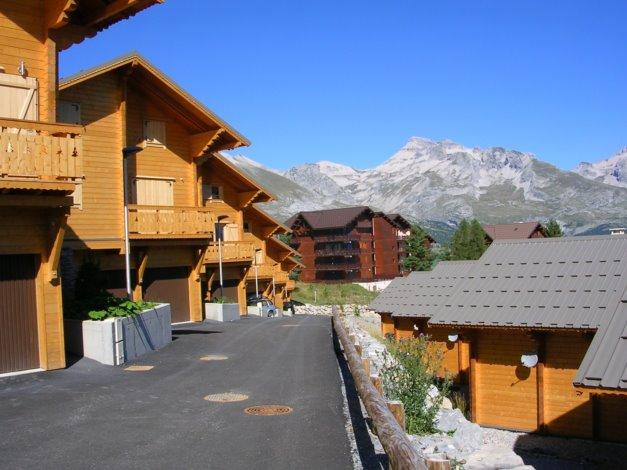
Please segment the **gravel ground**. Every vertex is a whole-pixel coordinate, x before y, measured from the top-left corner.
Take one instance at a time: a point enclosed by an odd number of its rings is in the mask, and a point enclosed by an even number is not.
[[[483,445],[492,447],[512,449],[523,458],[525,464],[533,466],[538,470],[552,469],[563,470],[574,470],[598,468],[617,469],[627,468],[627,445],[623,444],[593,441],[582,439],[547,436],[489,428],[483,427]],[[347,316],[350,324],[358,328],[360,339],[366,351],[371,351],[371,357],[379,353],[379,343],[375,337],[380,328],[380,316],[373,312],[367,311],[362,313],[359,317]]]

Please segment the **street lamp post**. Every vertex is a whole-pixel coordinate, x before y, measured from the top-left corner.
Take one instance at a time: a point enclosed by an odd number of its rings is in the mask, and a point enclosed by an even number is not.
[[[130,258],[129,216],[128,206],[129,200],[128,175],[128,157],[137,153],[143,150],[141,147],[135,146],[124,147],[122,151],[123,157],[123,186],[124,208],[124,231],[125,253],[125,265],[126,295],[129,300],[133,300],[131,285]]]

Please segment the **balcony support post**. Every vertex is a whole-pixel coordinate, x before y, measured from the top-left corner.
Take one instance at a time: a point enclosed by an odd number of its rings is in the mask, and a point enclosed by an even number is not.
[[[130,255],[130,246],[129,223],[129,208],[128,169],[128,159],[130,155],[134,155],[143,149],[135,146],[133,147],[126,147],[122,150],[123,156],[123,179],[124,213],[125,259],[126,292],[128,300],[133,300],[133,294],[131,288]]]

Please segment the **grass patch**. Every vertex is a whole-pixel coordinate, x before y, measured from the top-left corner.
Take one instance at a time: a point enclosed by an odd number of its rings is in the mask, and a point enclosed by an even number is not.
[[[338,284],[308,283],[296,282],[295,289],[292,294],[292,299],[301,302],[309,304],[326,305],[338,305],[353,304],[368,305],[379,293],[371,292],[356,284]]]

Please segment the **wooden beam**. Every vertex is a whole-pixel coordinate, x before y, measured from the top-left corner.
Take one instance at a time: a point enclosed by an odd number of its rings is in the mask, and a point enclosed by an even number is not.
[[[137,301],[138,300],[142,300],[143,296],[143,279],[147,265],[148,257],[148,249],[138,251],[136,259],[136,285],[134,286],[133,299]]]
[[[49,250],[48,263],[50,270],[50,281],[53,281],[59,278],[58,269],[63,241],[65,235],[67,220],[69,216],[68,212],[63,212],[59,221],[53,234],[53,240]]]
[[[42,131],[48,132],[50,134],[79,135],[85,134],[85,127],[81,125],[58,123],[60,124],[29,120],[21,120],[13,118],[4,118],[0,118],[0,127],[16,128],[20,129]]]
[[[190,144],[191,154],[193,158],[200,157],[208,153],[210,148],[225,130],[224,128],[219,128],[217,129],[190,135]]]
[[[211,300],[211,291],[213,283],[214,282],[217,270],[213,270],[211,274],[207,279],[207,292],[205,298],[206,302]]]
[[[276,225],[267,225],[261,227],[262,238],[269,238],[277,231],[279,227]]]
[[[537,428],[539,432],[544,433],[546,430],[545,407],[544,378],[545,360],[546,339],[544,334],[540,333],[535,336],[537,344],[538,363],[536,367],[537,406]]]
[[[58,29],[68,24],[70,19],[70,15],[78,6],[78,0],[47,0],[44,3],[46,7],[45,16],[45,24],[47,29]]]
[[[243,192],[238,193],[238,198],[240,206],[242,209],[247,207],[251,204],[253,203],[257,196],[263,192],[264,191],[258,190],[257,191],[253,191]]]
[[[204,260],[206,256],[209,249],[209,245],[207,245],[199,250],[198,257],[195,262],[194,271],[196,276],[195,280],[199,282],[200,278],[201,269],[204,263]]]
[[[472,341],[469,342],[470,352],[470,380],[469,378],[470,386],[470,403],[471,417],[473,422],[477,423],[477,409],[478,399],[477,395],[478,391],[477,382],[477,340],[475,336]]]
[[[150,0],[114,0],[105,7],[87,16],[83,20],[83,25],[89,27],[96,26],[114,16],[125,12],[125,10],[133,8],[143,8],[154,1]],[[164,0],[157,0],[158,3],[162,3]]]

